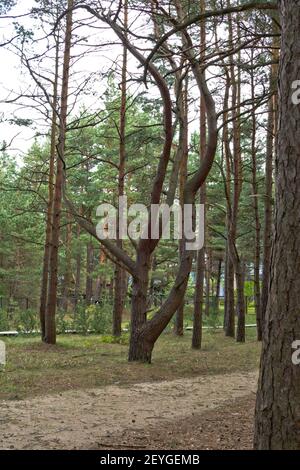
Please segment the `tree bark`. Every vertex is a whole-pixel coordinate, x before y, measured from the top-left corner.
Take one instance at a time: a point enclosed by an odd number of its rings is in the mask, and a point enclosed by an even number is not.
[[[123,53],[121,93],[120,119],[119,128],[119,137],[120,141],[119,146],[118,195],[120,197],[124,196],[125,192],[125,174],[126,152],[126,116],[127,94],[127,85],[126,81],[127,77],[127,48],[124,44],[123,49]],[[125,297],[125,270],[118,264],[115,265],[115,283],[114,296],[113,319],[113,335],[117,337],[121,336],[122,315],[123,313]],[[124,22],[125,36],[128,23],[128,1],[124,0]],[[121,250],[123,246],[123,242],[119,235],[119,225],[118,223],[117,232],[117,245]]]
[[[234,179],[233,188],[233,196],[232,207],[230,211],[230,216],[228,236],[228,247],[229,253],[234,269],[236,281],[237,295],[237,318],[238,322],[236,338],[237,342],[245,342],[245,308],[244,291],[239,291],[244,288],[242,261],[238,252],[236,243],[237,233],[237,227],[240,197],[242,189],[242,171],[241,148],[241,139],[240,110],[240,95],[241,91],[240,74],[239,69],[236,78],[234,61],[230,58],[230,75],[232,90],[232,98],[233,140],[233,175]],[[229,44],[232,45],[233,41],[233,28],[231,15],[228,16],[229,28]],[[237,27],[238,43],[240,34],[238,20]],[[230,6],[230,1],[227,0],[227,5]]]
[[[251,146],[252,168],[252,190],[253,208],[255,224],[255,236],[254,259],[254,288],[255,308],[257,331],[257,340],[261,342],[262,338],[261,306],[260,303],[261,298],[260,285],[260,239],[261,227],[259,215],[258,196],[257,166],[256,129],[257,125],[254,105],[255,101],[255,91],[254,72],[252,68],[251,75],[251,97],[253,102],[253,106],[251,114],[252,126],[252,139]],[[251,64],[254,65],[253,55],[255,51],[251,50]]]
[[[66,231],[65,254],[65,270],[63,286],[62,297],[62,307],[66,312],[69,310],[71,297],[71,290],[72,268],[72,253],[71,249],[72,249],[71,245],[72,241],[72,222],[70,219],[70,214],[67,214],[67,219],[68,221],[66,227]]]
[[[53,209],[52,244],[51,245],[50,268],[49,287],[47,310],[45,322],[45,342],[52,344],[56,344],[56,323],[55,319],[57,302],[58,264],[59,239],[61,214],[63,177],[64,167],[66,132],[67,120],[68,98],[70,63],[71,41],[72,33],[73,13],[72,9],[73,5],[73,0],[68,0],[68,10],[66,22],[65,48],[64,52],[63,75],[61,97],[60,126],[57,150],[56,180],[55,185]]]
[[[300,107],[292,101],[293,83],[299,80],[300,72],[300,43],[298,39],[300,34],[300,0],[283,0],[279,1],[281,17],[281,53],[279,79],[279,125],[276,158],[275,224],[272,250],[268,305],[267,306],[256,407],[254,448],[266,450],[300,450],[300,366],[292,363],[292,342],[300,339],[300,318],[299,314],[300,296],[300,278],[299,274],[300,258],[300,135],[299,131],[300,121]]]
[[[40,316],[41,336],[43,342],[45,339],[45,322],[47,305],[48,293],[49,268],[51,249],[52,227],[53,206],[54,186],[54,171],[56,151],[57,123],[56,119],[58,95],[58,78],[59,56],[59,39],[56,38],[57,43],[56,44],[55,69],[53,91],[52,112],[51,135],[51,142],[50,153],[49,168],[48,191],[47,220],[46,218],[46,232],[44,252],[41,287],[40,306]]]
[[[261,295],[261,318],[263,330],[264,328],[268,296],[270,273],[271,257],[272,235],[273,213],[272,193],[273,185],[273,172],[274,150],[274,138],[277,132],[277,122],[276,118],[277,102],[277,92],[269,99],[268,108],[267,136],[265,171],[265,184],[264,207],[263,249],[263,269]],[[277,84],[278,66],[273,65],[271,68],[270,77],[270,89],[273,91]],[[277,54],[272,53],[272,57],[276,59]],[[273,41],[275,48],[278,42]]]
[[[226,230],[227,234],[225,258],[225,291],[224,314],[224,325],[225,335],[229,337],[235,337],[235,310],[234,287],[234,270],[229,251],[229,241],[230,223],[232,215],[232,211],[231,198],[232,194],[231,183],[231,177],[232,173],[231,168],[233,159],[230,147],[228,122],[229,113],[226,111],[223,118],[223,139],[225,162],[225,178],[224,185],[227,211],[226,214]],[[227,111],[229,105],[229,99],[231,80],[227,67],[225,65],[224,69],[227,77],[224,99],[224,106]],[[229,34],[232,34],[231,29]]]
[[[215,300],[216,312],[219,313],[219,312],[220,304],[219,306],[220,300],[220,292],[221,286],[222,268],[222,259],[220,259],[218,260],[217,271],[216,290],[215,296]]]
[[[92,303],[93,291],[93,281],[94,259],[94,250],[92,240],[91,240],[87,243],[86,250],[86,280],[85,297],[86,305],[90,305]]]
[[[180,102],[179,108],[180,130],[179,134],[180,144],[180,152],[182,147],[182,152],[179,176],[179,196],[181,209],[184,210],[184,190],[187,179],[188,150],[188,80],[186,77],[184,88],[180,87],[179,89],[182,96],[178,96],[177,99],[178,103]],[[185,298],[183,297],[182,301],[176,313],[175,322],[175,327],[174,331],[177,336],[183,336],[184,330],[184,314]],[[179,242],[179,255],[180,259],[184,256],[185,244],[183,238]]]
[[[79,298],[80,294],[81,282],[81,271],[82,259],[81,246],[80,235],[81,231],[80,226],[81,225],[77,224],[76,237],[77,244],[76,249],[77,253],[76,254],[76,266],[75,283],[74,298],[74,302],[75,306],[77,305]]]
[[[193,333],[192,336],[192,349],[200,349],[202,344],[202,328],[203,306],[204,283],[205,269],[205,246],[197,252],[196,273],[196,277],[194,297]],[[199,149],[200,165],[205,157],[206,147],[206,117],[205,100],[202,94],[200,100],[200,147]],[[205,21],[200,22],[200,56],[202,61],[205,61],[206,36]],[[206,204],[206,187],[205,183],[201,186],[200,193],[200,204]],[[204,14],[206,7],[206,0],[200,0],[200,12]],[[204,209],[205,213],[204,223],[206,226],[206,206]],[[205,233],[206,235],[206,227],[204,227]]]

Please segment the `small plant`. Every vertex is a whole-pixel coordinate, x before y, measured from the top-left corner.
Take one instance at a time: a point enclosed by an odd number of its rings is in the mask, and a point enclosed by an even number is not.
[[[66,331],[71,329],[71,325],[69,320],[66,317],[65,311],[63,310],[59,310],[57,314],[57,331],[59,334],[63,334],[67,332]]]
[[[74,313],[73,326],[75,330],[78,334],[87,335],[91,327],[90,321],[90,317],[88,309],[83,305],[79,305],[76,309]]]
[[[220,324],[220,319],[218,310],[215,308],[211,308],[210,311],[209,316],[204,316],[203,319],[203,324],[214,330],[216,330]]]
[[[0,331],[8,331],[10,328],[9,323],[8,314],[6,310],[1,309],[0,312]]]
[[[91,328],[95,333],[100,334],[104,334],[109,333],[112,329],[112,312],[110,306],[106,305],[100,306],[102,305],[92,305],[87,308],[88,312],[91,317]]]
[[[117,337],[110,335],[102,335],[100,340],[102,343],[111,344],[115,344],[128,345],[130,336],[127,332],[119,337]]]
[[[36,311],[32,310],[22,310],[16,309],[14,312],[14,316],[16,319],[17,323],[16,328],[18,332],[23,333],[32,333],[38,330],[39,326],[38,321],[38,316]]]

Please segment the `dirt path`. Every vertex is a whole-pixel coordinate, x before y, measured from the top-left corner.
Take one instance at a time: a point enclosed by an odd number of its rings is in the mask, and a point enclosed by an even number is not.
[[[174,380],[175,381],[138,384],[129,388],[112,386],[84,391],[80,390],[19,401],[0,401],[0,449],[76,449],[103,448],[106,444],[114,441],[113,436],[123,436],[127,434],[133,436],[142,435],[160,427],[165,429],[167,425],[208,413],[212,410],[218,409],[227,402],[249,397],[255,393],[257,380],[257,372],[239,373]],[[130,445],[134,447],[142,447],[138,440]]]

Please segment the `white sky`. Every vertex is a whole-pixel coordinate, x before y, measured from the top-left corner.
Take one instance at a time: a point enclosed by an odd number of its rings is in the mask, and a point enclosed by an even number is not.
[[[36,108],[28,107],[24,109],[18,105],[4,104],[3,100],[14,97],[29,89],[33,90],[32,80],[19,58],[14,51],[14,47],[10,46],[6,48],[0,46],[0,62],[1,66],[0,85],[0,115],[6,119],[12,118],[14,114],[20,118],[31,119],[35,121],[36,129],[33,129],[11,125],[6,122],[0,124],[0,142],[4,141],[9,142],[14,139],[9,151],[21,161],[20,157],[32,145],[36,131],[45,133],[49,127],[49,124]],[[118,44],[106,44],[117,40],[111,30],[104,27],[99,21],[95,21],[92,28],[82,27],[75,33],[88,36],[88,44],[102,44],[101,51],[93,49],[92,54],[88,55],[73,66],[70,89],[77,87],[84,77],[91,76],[95,78],[92,88],[93,93],[88,94],[83,90],[72,112],[73,117],[83,105],[92,110],[98,110],[101,106],[101,99],[106,86],[106,80],[101,79],[101,75],[109,70],[112,64],[122,53],[122,47]],[[14,33],[11,21],[0,19],[0,42],[3,42],[11,37]],[[18,6],[10,14],[23,14],[29,11],[35,4],[34,0],[18,1]],[[35,38],[39,38],[45,34],[38,30],[38,24],[31,18],[20,18],[20,23],[26,27],[34,30]],[[142,72],[129,52],[128,56],[130,73],[141,76]],[[193,121],[190,126],[190,133],[198,128],[198,122],[194,120],[197,113],[198,101],[190,111],[190,120]],[[46,41],[40,41],[38,46],[27,46],[27,56],[45,49]],[[47,60],[41,66],[40,71],[44,73],[44,68],[53,68],[53,61]],[[73,56],[81,53],[87,47],[77,46],[73,49]],[[75,20],[86,18],[86,14],[82,11],[75,13]],[[136,92],[138,86],[132,82],[128,82],[132,92]],[[195,98],[200,94],[196,87],[189,93]],[[148,93],[152,96],[157,96],[157,90],[150,87]],[[142,27],[141,19],[133,26],[138,29]],[[28,100],[22,100],[25,105],[34,104]],[[244,84],[243,94],[247,94],[247,88]],[[71,97],[69,103],[72,108],[73,103]],[[209,85],[214,86],[215,79]],[[51,73],[46,72],[50,78]]]
[[[25,66],[22,66],[20,58],[16,54],[13,46],[0,47],[0,62],[1,66],[0,87],[0,116],[6,120],[15,117],[34,120],[36,129],[16,126],[5,122],[0,123],[0,142],[4,141],[9,142],[13,139],[9,152],[17,156],[26,152],[33,142],[36,132],[46,132],[48,125],[43,116],[39,113],[37,105],[27,99],[22,99],[16,104],[9,104],[2,102],[34,89],[33,82]],[[106,87],[106,79],[101,79],[101,75],[109,70],[112,64],[122,53],[122,48],[119,44],[100,47],[101,51],[93,50],[93,55],[89,54],[78,61],[73,57],[74,64],[71,70],[70,91],[77,88],[87,77],[94,78],[94,82],[91,88],[93,93],[87,94],[84,89],[74,107],[74,99],[70,96],[69,105],[72,110],[73,117],[83,105],[89,109],[97,111],[101,106],[101,98]],[[109,29],[94,30],[81,27],[80,34],[89,36],[89,44],[105,44],[117,40]],[[0,42],[4,42],[14,34],[14,30],[9,20],[0,20]],[[25,1],[18,8],[14,8],[10,14],[18,15],[26,13],[34,4],[33,0]],[[42,32],[35,29],[34,20],[29,18],[21,18],[19,23],[34,30],[36,39],[43,36]],[[46,47],[46,41],[42,41],[38,46],[28,48],[27,56],[37,52],[41,52]],[[39,70],[44,73],[44,68],[53,69],[53,61],[44,61]],[[87,49],[88,47],[78,46],[73,49],[72,55],[76,56]],[[132,71],[137,69],[135,61],[129,54],[129,67]],[[85,17],[84,12],[75,14],[77,19]],[[24,103],[34,107],[24,109]],[[51,73],[46,72],[48,77],[52,78]],[[102,26],[98,20],[97,27]]]

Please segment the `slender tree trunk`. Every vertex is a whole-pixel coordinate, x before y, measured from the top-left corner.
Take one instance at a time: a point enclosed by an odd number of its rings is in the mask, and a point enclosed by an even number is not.
[[[225,273],[227,282],[226,283],[225,295],[226,297],[225,322],[225,335],[234,338],[235,336],[235,310],[234,287],[234,271],[233,264],[230,257],[229,252],[229,248],[226,251],[226,260]]]
[[[202,326],[203,308],[205,265],[205,248],[203,248],[197,252],[196,273],[196,278],[194,298],[194,307],[193,326],[192,345],[192,349],[200,349],[202,344]],[[200,103],[200,149],[199,147],[200,165],[205,157],[206,149],[206,110],[204,97],[201,94]],[[200,52],[201,61],[205,61],[206,37],[206,24],[204,20],[200,24],[200,35],[201,37]],[[200,189],[200,204],[206,204],[206,186],[204,182]],[[206,0],[200,0],[200,9],[201,13],[204,13],[206,8]],[[203,223],[205,224],[205,235],[206,233],[206,207],[204,210],[205,215]]]
[[[68,10],[66,24],[65,49],[64,53],[63,74],[61,98],[60,127],[57,149],[58,156],[57,158],[56,177],[53,208],[53,219],[52,238],[50,262],[50,268],[49,287],[47,311],[45,323],[45,341],[50,344],[56,344],[56,323],[55,318],[57,302],[58,265],[59,238],[60,230],[61,211],[62,199],[62,191],[65,151],[68,101],[69,76],[70,66],[71,39],[72,35],[72,14],[73,0],[68,0]]]
[[[277,97],[274,96],[270,98],[268,105],[267,141],[266,150],[265,175],[264,215],[263,242],[263,269],[261,295],[261,319],[264,331],[264,327],[267,305],[270,274],[272,237],[273,210],[272,197],[273,180],[274,140],[274,136],[277,130],[277,125],[275,117],[275,111],[277,107]],[[273,65],[270,75],[270,90],[274,88],[278,70]]]
[[[186,78],[184,88],[182,91],[182,97],[177,98],[181,101],[180,108],[180,133],[179,137],[181,141],[180,145],[182,145],[182,157],[180,166],[179,179],[179,185],[180,205],[183,212],[184,208],[184,190],[187,179],[188,148],[188,81]],[[184,330],[184,314],[185,298],[183,297],[182,301],[176,313],[175,322],[175,334],[178,336],[183,336]],[[179,250],[180,260],[184,255],[185,247],[185,243],[183,237],[179,242]],[[182,226],[183,229],[183,223]]]
[[[205,287],[205,316],[208,317],[210,313],[210,303],[211,283],[211,271],[212,265],[211,267],[212,261],[211,254],[211,250],[207,248],[206,251],[206,263],[205,280],[206,278]]]
[[[255,95],[254,73],[252,68],[251,75],[251,97],[253,102],[253,106],[251,115],[252,123],[252,141],[251,145],[252,167],[252,197],[255,225],[255,238],[254,261],[254,287],[255,307],[257,330],[257,336],[258,342],[262,340],[261,306],[260,303],[261,298],[260,289],[260,234],[261,228],[259,216],[258,197],[257,167],[256,131],[256,117],[254,105]],[[251,64],[254,65],[253,55],[255,51],[251,50]]]
[[[217,271],[216,290],[215,297],[216,301],[215,299],[216,312],[219,313],[220,305],[220,292],[221,286],[222,268],[222,259],[220,259],[218,260]]]
[[[228,234],[228,245],[229,253],[234,269],[236,281],[237,295],[237,317],[238,321],[236,342],[245,342],[245,309],[244,290],[241,293],[240,289],[244,289],[242,261],[239,255],[236,244],[238,215],[239,211],[239,204],[242,187],[242,171],[241,148],[241,143],[240,108],[240,94],[241,92],[240,73],[239,69],[236,76],[234,63],[231,58],[230,70],[232,90],[232,98],[233,138],[233,173],[234,179],[232,208],[230,212],[230,224]],[[233,28],[231,15],[228,15],[229,29],[229,42],[232,46],[233,40]],[[237,33],[239,38],[240,34],[238,20],[237,23]],[[228,0],[226,5],[230,6],[230,1]],[[238,43],[240,42],[238,38]]]
[[[223,118],[223,149],[225,160],[225,177],[224,186],[226,201],[226,206],[227,210],[226,215],[226,231],[227,235],[225,257],[225,266],[224,270],[225,278],[225,290],[224,294],[225,298],[224,307],[224,325],[225,335],[229,337],[235,337],[235,310],[234,287],[234,270],[229,251],[229,242],[230,224],[232,216],[232,208],[231,199],[232,195],[231,182],[233,159],[230,147],[229,132],[228,126],[229,112],[225,111]],[[229,109],[229,99],[231,84],[231,76],[226,65],[224,69],[226,76],[226,85],[224,99],[224,106],[225,110]],[[231,42],[232,42],[232,25],[230,21],[229,33]]]
[[[126,115],[127,93],[127,49],[124,45],[123,50],[122,79],[121,90],[120,124],[119,125],[119,137],[120,141],[119,148],[119,164],[118,187],[118,193],[119,197],[124,196],[125,190],[125,174],[126,152]],[[115,283],[114,296],[113,319],[113,335],[117,337],[121,336],[121,328],[125,297],[125,273],[123,268],[118,264],[115,265]],[[124,27],[126,32],[128,24],[128,5],[127,0],[124,1]],[[119,227],[117,227],[117,246],[122,250],[123,242],[119,235]]]
[[[85,289],[86,297],[86,305],[90,305],[92,301],[93,293],[93,281],[94,259],[94,250],[92,241],[90,240],[87,245],[86,248],[86,291]]]
[[[76,237],[77,241],[77,245],[76,250],[77,250],[76,257],[76,266],[75,285],[74,296],[75,306],[77,305],[79,298],[80,294],[81,280],[81,274],[82,256],[81,249],[80,234],[81,230],[79,224],[77,224]]]
[[[275,220],[268,302],[267,306],[256,407],[254,448],[266,450],[300,450],[300,366],[292,357],[294,350],[293,342],[300,339],[300,317],[299,313],[300,297],[300,278],[299,274],[300,258],[300,135],[299,131],[300,121],[300,107],[293,99],[293,84],[299,82],[300,68],[300,43],[298,39],[300,34],[300,0],[283,0],[279,2],[281,17],[281,52],[279,86],[279,126],[276,162],[277,174],[276,179]]]
[[[245,342],[245,312],[246,308],[245,304],[244,287],[244,276],[245,276],[243,264],[240,262],[236,264],[235,273],[236,273],[237,295],[237,302],[238,322],[237,327],[236,338],[238,342]],[[243,313],[241,316],[241,311]]]
[[[71,245],[72,241],[72,223],[70,219],[70,215],[67,214],[68,223],[67,223],[66,227],[65,262],[65,272],[63,286],[63,293],[62,291],[63,297],[62,306],[65,311],[69,310],[71,294],[71,290],[72,268],[72,253],[71,249],[72,249]]]
[[[48,195],[47,217],[46,224],[46,232],[44,252],[41,287],[40,306],[40,314],[41,336],[42,340],[45,341],[45,322],[47,305],[48,291],[49,268],[51,248],[52,228],[52,219],[54,188],[54,171],[56,151],[57,124],[56,119],[58,95],[58,75],[59,41],[57,37],[55,64],[55,70],[53,90],[53,100],[52,104],[53,108],[52,113],[51,136],[51,142],[49,166]]]

